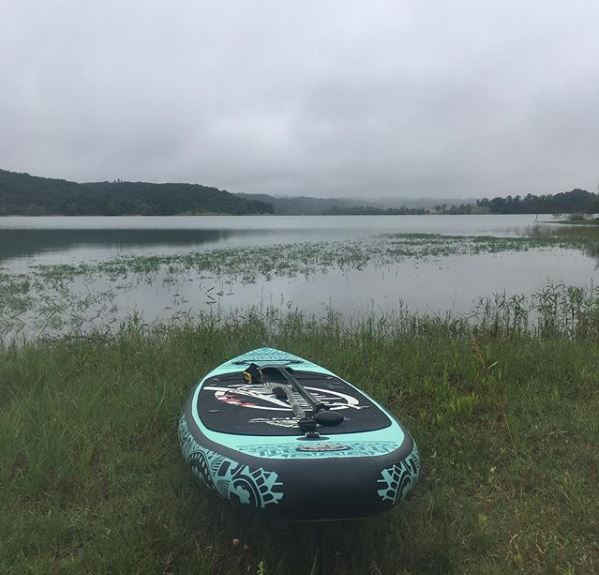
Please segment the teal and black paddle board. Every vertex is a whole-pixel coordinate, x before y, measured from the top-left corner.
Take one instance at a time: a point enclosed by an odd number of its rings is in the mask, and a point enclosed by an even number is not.
[[[413,438],[393,416],[369,396],[325,368],[293,354],[270,348],[260,348],[227,361],[207,374],[191,391],[180,419],[179,434],[183,455],[195,475],[213,491],[225,498],[290,519],[305,520],[328,520],[370,516],[386,511],[403,499],[416,483],[420,472],[419,454]]]

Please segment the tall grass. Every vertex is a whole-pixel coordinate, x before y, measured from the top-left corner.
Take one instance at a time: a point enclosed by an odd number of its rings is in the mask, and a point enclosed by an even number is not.
[[[322,526],[319,559],[329,573],[593,573],[599,571],[599,418],[599,338],[596,331],[577,332],[565,324],[570,308],[558,313],[552,326],[533,332],[514,321],[513,302],[510,323],[480,322],[402,315],[364,318],[351,324],[332,311],[321,321],[295,314],[279,317],[248,315],[224,318],[206,316],[198,323],[167,327],[144,327],[140,322],[123,325],[116,335],[89,334],[85,337],[32,342],[0,348],[0,572],[5,573],[254,573],[310,574],[316,552],[316,526],[301,523],[281,530],[266,518],[220,501],[194,481],[180,456],[175,424],[182,404],[195,380],[230,356],[266,344],[305,356],[350,379],[390,408],[414,434],[421,450],[424,475],[410,498],[389,514],[378,518]]]
[[[599,287],[592,285],[585,287],[549,282],[544,287],[531,295],[498,293],[491,298],[480,298],[472,316],[478,326],[495,334],[509,335],[515,333],[529,332],[539,336],[550,336],[555,335],[576,338],[599,338]]]
[[[435,322],[456,333],[475,333],[481,330],[508,336],[512,334],[525,332],[540,336],[561,335],[572,338],[597,337],[599,333],[599,287],[592,284],[585,286],[568,285],[549,281],[543,288],[531,294],[501,292],[475,301],[471,313],[457,314],[448,312],[440,316],[413,314],[404,304],[389,312],[358,312],[353,315],[341,314],[332,310],[320,315],[317,321],[330,319],[329,315],[348,326],[376,321],[380,329],[384,326],[392,330],[418,329]],[[64,287],[47,286],[35,296],[31,295],[29,282],[21,278],[2,281],[0,276],[0,286],[5,288],[0,297],[0,342],[15,341],[66,334],[79,337],[96,336],[101,332],[107,335],[116,333],[131,321],[144,324],[148,309],[128,314],[118,308],[118,289],[107,285],[93,283],[73,292]],[[267,304],[245,307],[228,315],[233,319],[249,315],[265,322],[271,331],[276,330],[278,325],[301,313],[293,306]],[[173,296],[171,322],[178,323],[205,321],[227,322],[227,317],[217,311],[196,309],[176,294]],[[217,301],[210,292],[215,288],[211,288],[206,295],[209,304]],[[224,293],[225,283],[221,282],[219,294]]]

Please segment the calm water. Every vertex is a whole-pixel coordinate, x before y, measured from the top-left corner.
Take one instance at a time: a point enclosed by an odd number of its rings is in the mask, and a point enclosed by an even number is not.
[[[164,320],[209,309],[227,312],[252,306],[300,310],[318,315],[323,314],[330,308],[351,314],[372,310],[386,312],[405,305],[409,310],[440,314],[448,311],[463,314],[470,313],[480,297],[491,297],[497,293],[533,293],[551,282],[586,286],[599,283],[598,259],[577,249],[531,249],[527,251],[419,257],[408,257],[389,265],[369,265],[362,269],[333,269],[292,277],[260,278],[253,284],[235,278],[190,270],[174,275],[166,270],[144,275],[134,274],[116,283],[105,277],[86,276],[77,278],[57,298],[71,298],[71,308],[79,300],[94,301],[84,312],[90,325],[106,320],[117,321],[136,313],[147,321]],[[269,216],[215,217],[44,217],[40,218],[16,217],[0,218],[0,268],[3,272],[27,274],[37,265],[104,262],[119,257],[210,251],[216,248],[280,245],[301,242],[336,242],[369,238],[387,233],[416,233],[461,236],[526,236],[556,227],[556,223],[535,221],[534,215],[511,216],[357,216],[277,217]]]
[[[15,264],[70,263],[92,259],[109,259],[114,256],[177,253],[215,247],[258,245],[312,241],[331,241],[367,237],[374,234],[391,233],[422,233],[460,235],[522,236],[539,226],[534,217],[527,215],[505,216],[270,216],[82,217],[0,217],[0,265],[14,269]]]

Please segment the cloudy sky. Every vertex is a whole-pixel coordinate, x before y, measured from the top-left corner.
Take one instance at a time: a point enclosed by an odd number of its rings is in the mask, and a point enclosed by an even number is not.
[[[1,0],[0,5],[0,168],[81,181],[121,179],[204,183],[237,192],[337,196],[469,197],[556,192],[582,186],[595,192],[599,181],[599,1],[586,0],[469,0],[304,0],[225,0],[221,2],[190,0]]]

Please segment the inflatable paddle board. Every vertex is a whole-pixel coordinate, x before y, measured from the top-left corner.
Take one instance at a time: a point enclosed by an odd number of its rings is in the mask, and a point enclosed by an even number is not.
[[[208,488],[224,498],[292,520],[335,520],[375,515],[391,508],[405,497],[415,484],[420,474],[420,464],[417,446],[409,433],[393,416],[366,394],[323,367],[290,353],[269,348],[260,348],[229,360],[208,373],[194,388],[187,399],[179,423],[179,437],[184,457],[194,473]]]

